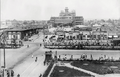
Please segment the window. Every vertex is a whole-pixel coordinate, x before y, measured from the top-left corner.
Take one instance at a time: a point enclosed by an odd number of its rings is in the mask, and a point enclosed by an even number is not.
[[[75,39],[75,36],[73,36],[73,39]]]
[[[104,40],[107,39],[107,35],[104,35],[103,39],[104,37]]]
[[[88,38],[90,38],[90,35],[87,35]]]
[[[72,40],[72,36],[70,36],[70,40]]]
[[[83,39],[85,39],[85,35],[83,35]]]
[[[100,35],[96,35],[98,36],[98,40],[99,39],[102,37]]]
[[[93,39],[96,39],[96,35],[93,35]]]
[[[79,35],[77,35],[77,39],[79,39]]]

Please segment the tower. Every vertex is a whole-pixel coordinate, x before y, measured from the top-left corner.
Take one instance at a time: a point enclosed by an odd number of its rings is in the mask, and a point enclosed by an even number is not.
[[[68,7],[65,8],[65,13],[68,13],[69,11]]]

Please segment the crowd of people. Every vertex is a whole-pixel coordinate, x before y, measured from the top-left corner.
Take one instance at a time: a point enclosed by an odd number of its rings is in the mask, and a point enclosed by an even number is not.
[[[44,42],[44,47],[49,48],[60,48],[64,49],[68,48],[79,49],[89,49],[93,48],[102,49],[119,49],[120,48],[118,44],[116,47],[113,43],[109,42],[102,42],[96,41],[92,42],[88,41],[77,41],[69,40],[71,41],[66,41],[56,42],[58,41],[54,42]]]
[[[111,56],[103,55],[103,54],[98,57],[99,58],[94,58],[94,57],[91,53],[91,55],[84,54],[80,55],[75,55],[66,54],[62,55],[58,55],[58,58],[56,58],[60,61],[68,61],[81,60],[91,60],[95,61],[93,60],[100,61],[120,61],[120,56],[119,59],[114,59],[113,56]],[[75,57],[78,56],[80,57]]]

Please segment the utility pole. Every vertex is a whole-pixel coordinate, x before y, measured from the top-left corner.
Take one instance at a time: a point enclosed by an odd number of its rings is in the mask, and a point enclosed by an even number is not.
[[[6,68],[5,56],[5,40],[3,40],[4,42],[4,50],[3,48],[4,56],[4,68]]]
[[[0,51],[0,77],[1,77],[1,49]],[[1,39],[0,38],[0,40],[1,40]]]
[[[3,38],[2,36],[3,44],[3,48],[4,60],[4,66],[3,73],[3,77],[4,77],[4,74],[6,66],[5,55],[5,40],[6,36],[5,38],[5,32],[3,30]]]
[[[1,66],[1,49],[0,51],[0,77],[2,76],[2,72],[1,74],[2,71]],[[2,33],[0,36],[0,44],[1,42]],[[2,46],[1,45],[1,47],[2,47]]]
[[[5,56],[5,40],[6,36],[5,38],[5,32],[3,32],[3,38],[2,36],[3,44],[3,48],[4,60],[4,69],[6,67]]]

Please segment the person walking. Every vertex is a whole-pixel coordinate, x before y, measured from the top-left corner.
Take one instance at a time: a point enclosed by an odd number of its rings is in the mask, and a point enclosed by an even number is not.
[[[8,70],[7,71],[7,77],[10,77],[10,74]]]
[[[41,48],[41,44],[40,42],[40,46]]]
[[[11,70],[11,77],[14,77],[14,72],[15,71]]]
[[[36,56],[35,62],[37,62],[37,58],[38,59]]]
[[[17,77],[20,77],[20,74],[18,74]]]
[[[27,45],[27,48],[29,48],[29,45]]]
[[[39,77],[42,77],[42,75],[41,73]]]
[[[34,57],[32,54],[32,59]]]
[[[46,63],[44,60],[44,65],[45,67],[45,63]]]

